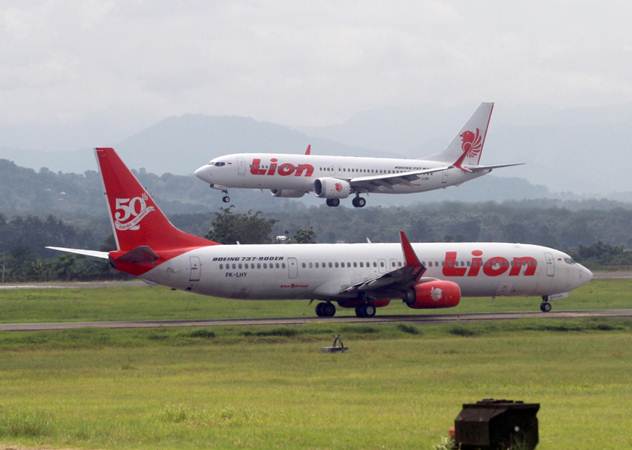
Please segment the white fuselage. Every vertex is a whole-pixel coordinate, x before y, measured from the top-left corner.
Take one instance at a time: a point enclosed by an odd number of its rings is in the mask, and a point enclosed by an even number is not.
[[[242,153],[225,155],[214,159],[208,164],[196,170],[195,175],[219,189],[240,188],[269,189],[275,192],[288,191],[289,196],[298,196],[314,190],[314,181],[319,178],[329,177],[343,180],[424,170],[450,166],[450,162],[425,160],[315,155],[258,153]],[[442,171],[428,174],[410,182],[393,184],[385,183],[370,192],[400,194],[427,191],[460,184],[491,172],[492,169],[469,173],[453,167]]]
[[[347,296],[340,293],[353,284],[371,279],[396,269],[404,263],[401,245],[397,243],[363,243],[359,244],[217,245],[191,250],[161,264],[143,275],[145,279],[161,284],[202,294],[239,299],[341,299]],[[454,281],[459,285],[463,296],[476,296],[551,295],[567,292],[589,281],[593,277],[588,269],[572,261],[568,255],[550,248],[533,245],[498,243],[420,243],[412,245],[420,260],[428,269],[422,276]],[[535,264],[531,268],[515,266],[516,258],[526,258]]]

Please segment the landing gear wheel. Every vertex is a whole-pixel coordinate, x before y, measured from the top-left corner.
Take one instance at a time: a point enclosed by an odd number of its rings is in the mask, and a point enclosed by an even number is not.
[[[360,305],[355,308],[356,316],[358,317],[367,318],[374,317],[376,313],[376,309],[374,305],[370,304],[362,304],[364,305]]]
[[[316,313],[318,317],[332,317],[335,315],[336,311],[336,306],[329,302],[322,302],[316,305]]]
[[[225,203],[229,203],[231,199],[230,198],[228,195],[226,195],[222,197],[222,201]]]
[[[547,313],[551,311],[552,307],[552,305],[547,301],[543,301],[540,305],[540,309],[543,313]]]
[[[332,207],[338,207],[340,203],[340,200],[338,199],[327,199],[326,202],[327,206]]]
[[[365,206],[366,205],[366,201],[363,197],[357,196],[355,197],[354,197],[352,201],[352,205],[357,208],[361,208]]]

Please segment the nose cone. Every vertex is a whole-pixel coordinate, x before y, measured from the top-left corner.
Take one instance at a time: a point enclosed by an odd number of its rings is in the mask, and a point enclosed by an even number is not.
[[[588,269],[582,265],[578,263],[579,275],[579,284],[582,285],[587,283],[591,281],[593,277],[593,273]]]
[[[211,166],[209,165],[203,165],[194,171],[194,175],[203,181],[208,182],[206,183],[211,183]]]

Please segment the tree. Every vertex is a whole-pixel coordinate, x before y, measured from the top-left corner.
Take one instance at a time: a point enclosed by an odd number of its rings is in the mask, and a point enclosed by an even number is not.
[[[292,241],[298,243],[316,243],[316,234],[311,226],[304,228],[300,228],[294,232],[292,237]]]
[[[254,212],[250,210],[246,213],[233,213],[232,206],[228,208],[221,208],[220,211],[215,213],[215,217],[211,223],[209,231],[206,236],[209,239],[223,243],[230,244],[237,242],[244,244],[257,244],[270,243],[272,228],[277,220],[264,218],[260,211]]]

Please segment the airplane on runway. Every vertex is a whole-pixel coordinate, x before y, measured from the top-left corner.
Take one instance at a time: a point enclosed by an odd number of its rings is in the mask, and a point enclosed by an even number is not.
[[[374,317],[377,308],[387,306],[392,299],[401,299],[411,308],[446,308],[458,305],[462,297],[530,295],[542,297],[541,310],[546,313],[552,308],[549,300],[564,296],[573,289],[591,280],[592,273],[562,252],[542,246],[507,243],[410,243],[405,233],[400,232],[400,243],[225,245],[183,232],[174,226],[112,148],[97,148],[96,153],[117,248],[109,252],[53,247],[46,248],[108,260],[115,269],[154,283],[201,294],[238,299],[295,299],[320,300],[316,307],[317,316],[330,317],[336,313],[335,301],[340,307],[354,308],[359,317]]]
[[[366,199],[361,195],[370,193],[393,194],[416,193],[454,186],[490,173],[493,169],[521,165],[521,163],[490,165],[479,165],[493,108],[493,103],[482,103],[443,152],[428,160],[313,155],[309,145],[304,155],[269,153],[251,153],[231,154],[217,157],[195,171],[195,175],[215,189],[223,191],[223,202],[230,202],[228,188],[269,189],[275,197],[301,197],[312,190],[318,197],[326,198],[326,205],[334,207],[339,206],[341,200],[353,195],[352,206],[360,208],[366,206]]]

